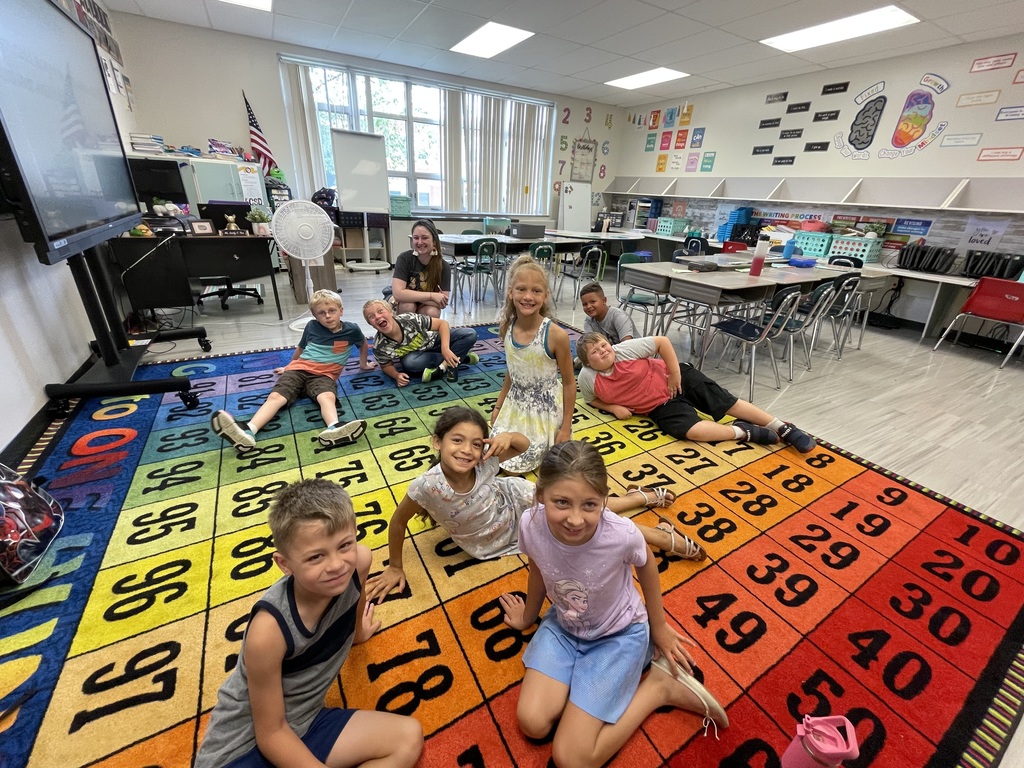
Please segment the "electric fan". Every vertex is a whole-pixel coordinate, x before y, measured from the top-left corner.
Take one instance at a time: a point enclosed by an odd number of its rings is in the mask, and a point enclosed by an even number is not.
[[[273,238],[284,253],[303,262],[307,301],[314,291],[313,282],[310,271],[310,263],[328,254],[331,250],[335,235],[333,224],[323,208],[312,202],[295,200],[283,203],[274,213],[271,224]],[[292,323],[289,327],[300,331],[307,321],[307,317]]]

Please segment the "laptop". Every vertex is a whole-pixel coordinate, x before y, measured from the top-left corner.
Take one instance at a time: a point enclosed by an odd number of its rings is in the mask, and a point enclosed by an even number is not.
[[[251,204],[243,201],[211,201],[198,204],[198,212],[199,218],[213,221],[214,227],[217,232],[225,229],[227,225],[226,215],[235,214],[234,223],[242,230],[252,233],[252,223],[244,218],[251,210]]]

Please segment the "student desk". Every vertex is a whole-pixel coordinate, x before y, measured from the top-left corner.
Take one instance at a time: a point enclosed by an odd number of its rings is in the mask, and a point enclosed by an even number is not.
[[[210,283],[215,279],[224,284],[236,285],[250,279],[270,277],[279,319],[283,317],[271,254],[272,237],[248,236],[176,236],[168,238],[150,237],[143,238],[123,237],[108,241],[122,282],[135,309],[190,306],[194,305],[194,286],[198,283]]]
[[[528,249],[533,243],[542,242],[550,242],[556,245],[556,250],[572,250],[580,247],[587,241],[577,238],[568,237],[530,238],[520,238],[504,235],[440,234],[443,256],[453,257],[459,255],[468,255],[472,253],[472,244],[476,241],[482,239],[493,239],[497,241],[505,253],[519,253]]]

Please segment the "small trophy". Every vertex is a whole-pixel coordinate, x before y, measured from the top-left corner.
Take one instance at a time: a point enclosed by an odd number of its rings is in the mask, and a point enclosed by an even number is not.
[[[233,235],[235,236],[247,234],[246,231],[241,229],[236,223],[236,214],[225,214],[226,225],[224,230],[220,231],[222,235]]]

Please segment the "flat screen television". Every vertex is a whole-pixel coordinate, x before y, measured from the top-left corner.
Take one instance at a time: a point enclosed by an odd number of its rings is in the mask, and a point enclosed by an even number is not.
[[[51,265],[123,233],[141,221],[141,213],[120,139],[101,64],[92,37],[49,0],[5,0],[0,33],[0,192],[11,208],[24,241],[32,243],[41,262]]]

